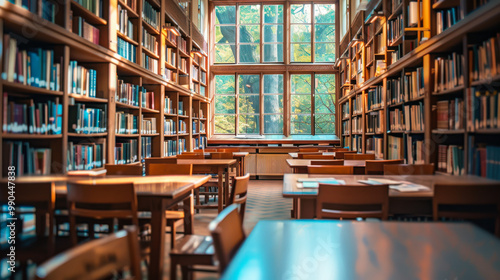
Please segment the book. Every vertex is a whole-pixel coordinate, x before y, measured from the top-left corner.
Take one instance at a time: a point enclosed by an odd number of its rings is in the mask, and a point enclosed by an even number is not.
[[[72,133],[83,134],[88,134],[105,133],[107,130],[107,104],[91,104],[75,103],[77,104],[68,106],[68,132]]]
[[[138,139],[120,139],[115,143],[114,152],[114,164],[127,164],[136,162],[139,160],[138,147]]]
[[[119,111],[115,113],[115,133],[118,134],[134,134],[138,133],[138,129],[137,127],[138,123],[137,120],[137,116],[133,115],[134,114],[123,112],[124,111]]]
[[[98,139],[93,142],[89,142],[87,143],[83,142],[75,143],[71,141],[68,142],[67,157],[67,171],[80,170],[90,170],[104,167],[106,162],[105,157],[105,143],[105,139]]]
[[[50,148],[44,148],[32,147],[31,142],[15,141],[5,141],[4,146],[8,152],[7,156],[8,156],[7,162],[8,166],[14,166],[16,170],[16,176],[35,175],[47,175],[51,173],[52,159],[51,161],[52,151]]]
[[[150,158],[152,154],[152,138],[150,137],[141,137],[141,155],[143,159],[146,158]]]
[[[142,11],[142,17],[145,22],[150,25],[155,29],[159,30],[160,18],[160,12],[154,7],[146,0],[143,0]]]
[[[115,99],[118,102],[129,105],[135,106],[139,106],[139,97],[141,93],[145,93],[146,89],[140,86],[129,83],[127,83],[122,80],[121,81],[117,75],[117,89]]]
[[[96,97],[97,89],[97,71],[93,69],[88,69],[80,65],[79,66],[77,61],[70,61],[68,69],[68,93],[80,95],[88,97]]]

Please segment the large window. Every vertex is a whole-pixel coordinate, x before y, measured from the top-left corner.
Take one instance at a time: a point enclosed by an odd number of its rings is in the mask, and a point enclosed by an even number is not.
[[[215,9],[215,63],[236,63],[236,51],[235,47],[236,39],[236,6],[216,6]]]
[[[283,105],[284,107],[283,98],[283,75],[277,74],[270,74],[268,75],[263,75],[263,79],[264,83],[263,87],[264,109],[263,117],[264,119],[264,134],[283,134]]]
[[[217,75],[215,78],[215,134],[235,134],[235,127],[236,105],[236,98],[235,75]]]
[[[315,124],[315,134],[335,134],[335,82],[334,75],[330,74],[315,74],[315,93],[314,98],[315,106],[314,110],[315,112],[314,116]]]
[[[239,134],[260,134],[260,120],[259,122],[260,114],[260,75],[238,75],[238,130]]]
[[[264,47],[263,60],[265,62],[283,62],[283,5],[264,5],[263,38],[263,49]]]

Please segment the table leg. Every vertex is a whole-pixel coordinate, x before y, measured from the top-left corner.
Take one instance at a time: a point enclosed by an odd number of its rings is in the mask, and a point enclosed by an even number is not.
[[[229,202],[229,167],[224,170],[226,171],[225,174],[224,191],[224,206],[227,206]]]
[[[218,211],[219,213],[222,211],[223,207],[222,208],[223,198],[223,167],[219,166],[218,169]]]
[[[300,203],[301,205],[301,200],[302,199],[298,198],[296,204],[295,215],[296,219],[300,219],[301,217],[301,210]]]
[[[241,171],[241,158],[239,158],[237,159],[236,170],[236,176],[242,176]]]
[[[184,215],[184,233],[187,234],[193,234],[194,218],[194,206],[193,195],[193,191],[191,191],[191,195],[190,195],[183,201]]]
[[[163,278],[165,253],[164,255],[165,245],[165,235],[166,219],[165,214],[166,208],[166,204],[164,200],[160,200],[152,202],[151,211],[152,216],[151,219],[151,251],[150,256],[149,275],[149,279],[154,280]]]
[[[246,171],[245,168],[245,158],[242,158],[241,161],[241,170],[240,168],[241,173],[240,176],[244,176]]]

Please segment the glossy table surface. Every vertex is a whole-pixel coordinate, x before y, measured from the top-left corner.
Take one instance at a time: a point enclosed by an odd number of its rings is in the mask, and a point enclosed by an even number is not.
[[[293,159],[297,159],[298,157],[298,153],[296,152],[290,152],[292,153],[288,153]],[[322,152],[322,155],[335,156],[335,152]]]
[[[285,221],[260,221],[244,242],[223,275],[221,279],[247,279],[251,280],[266,279],[404,279],[500,279],[500,240],[479,228],[467,223],[393,222],[364,222],[321,220],[289,220]]]
[[[234,159],[177,159],[177,163],[180,164],[184,164],[203,165],[213,165],[211,166],[223,165],[227,166],[235,164],[237,161]]]
[[[306,167],[309,165],[311,165],[311,161],[330,161],[332,160],[316,159],[286,159],[287,163],[291,168]],[[367,161],[363,160],[344,160],[344,165],[347,166],[361,167],[365,167]]]

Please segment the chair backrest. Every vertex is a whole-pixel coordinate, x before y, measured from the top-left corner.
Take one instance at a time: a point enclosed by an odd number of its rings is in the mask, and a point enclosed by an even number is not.
[[[303,159],[304,155],[323,155],[323,153],[321,152],[300,152],[298,153],[297,154],[297,158],[299,159]]]
[[[217,152],[215,153],[211,153],[211,158],[214,159],[233,159],[233,153],[231,152]]]
[[[112,164],[107,164],[106,163],[105,168],[107,170],[106,175],[111,176],[118,176],[126,175],[124,176],[139,175],[139,176],[143,175],[143,169],[142,165],[126,165],[122,164],[118,165]]]
[[[311,160],[310,163],[310,165],[344,165],[344,160],[323,160],[319,161]]]
[[[238,207],[234,204],[225,208],[209,225],[209,229],[213,239],[214,247],[217,258],[219,261],[219,271],[222,273],[228,265],[245,239],[245,235],[241,218],[238,212]]]
[[[346,153],[347,154],[355,154],[358,152],[354,151],[338,151],[336,152],[335,153],[335,159],[344,159]]]
[[[385,165],[398,164],[403,164],[404,160],[400,159],[402,160],[396,159],[398,160],[366,160],[365,163],[365,174],[372,175],[383,175],[384,171],[384,167]]]
[[[494,233],[500,238],[500,184],[483,184],[479,183],[473,184],[465,184],[455,183],[453,184],[438,184],[434,185],[433,207],[433,217],[436,221],[441,217],[473,220],[488,219],[495,220]]]
[[[318,152],[319,150],[319,148],[315,147],[306,147],[300,148],[299,146],[299,152]]]
[[[230,195],[230,203],[232,204],[236,204],[240,205],[240,213],[241,219],[243,222],[245,213],[247,197],[248,183],[249,183],[250,175],[248,172],[246,175],[238,177],[234,177],[233,180],[233,186],[232,191]]]
[[[347,148],[330,148],[326,150],[329,152],[340,152],[349,151],[349,149]]]
[[[209,153],[216,152],[217,152],[217,149],[215,148],[206,148],[202,151],[207,152],[211,152]]]
[[[344,157],[345,160],[375,160],[375,154],[345,154]]]
[[[177,159],[204,159],[205,157],[203,153],[184,153],[177,155]]]
[[[58,255],[39,266],[36,271],[35,279],[42,280],[57,280],[61,279],[91,280],[106,279],[117,272],[121,272],[128,269],[134,277],[128,279],[142,280],[140,265],[140,251],[137,237],[138,235],[136,227],[131,227],[102,238],[85,243]]]
[[[55,194],[55,186],[54,182],[35,182],[29,183],[15,182],[14,180],[14,185],[7,183],[0,184],[0,204],[7,206],[14,196],[15,208],[15,212],[16,216],[32,215],[34,211],[23,211],[21,206],[35,207],[35,215],[42,217],[46,214],[48,221],[48,229],[47,252],[51,255],[54,251],[55,238],[54,231],[54,215],[56,195]],[[39,223],[36,223],[36,228],[35,228],[37,236],[45,236],[46,233]],[[0,209],[0,213],[8,213],[11,211],[7,207]],[[21,238],[23,236],[17,236],[17,239]],[[11,187],[15,185],[15,189]]]
[[[149,169],[149,173],[147,173],[148,176],[163,175],[192,175],[193,169],[193,168],[192,164],[175,164],[160,163],[156,164],[150,164]]]
[[[146,158],[145,161],[145,174],[149,174],[149,168],[151,164],[157,164],[161,163],[162,164],[168,164],[166,163],[172,164],[176,164],[177,162],[177,158],[173,157],[168,158],[156,157],[152,157],[150,158]]]
[[[238,152],[239,150],[239,148],[217,148],[217,152],[225,152],[225,153],[229,152],[233,153],[231,152]]]
[[[76,218],[81,217],[95,219],[121,219],[132,220],[133,225],[138,226],[137,207],[137,199],[133,183],[119,183],[115,184],[103,183],[95,182],[68,182],[67,187],[67,195],[68,209],[70,224],[70,233],[73,244],[77,245],[76,224]]]
[[[323,219],[323,218],[344,219],[355,219],[359,217],[364,218],[379,218],[385,221],[388,217],[388,206],[389,202],[388,195],[389,192],[388,185],[343,185],[319,184],[319,188],[316,203],[316,218]]]
[[[334,157],[333,155],[324,155],[320,154],[316,155],[308,154],[303,154],[302,157],[302,159],[332,159],[333,161]]]
[[[354,170],[354,166],[328,165],[308,165],[308,173],[311,174],[338,174],[336,175],[346,174],[348,175],[353,174]]]
[[[383,166],[384,175],[433,175],[434,173],[434,164],[416,164],[412,165],[404,164],[389,164]]]

